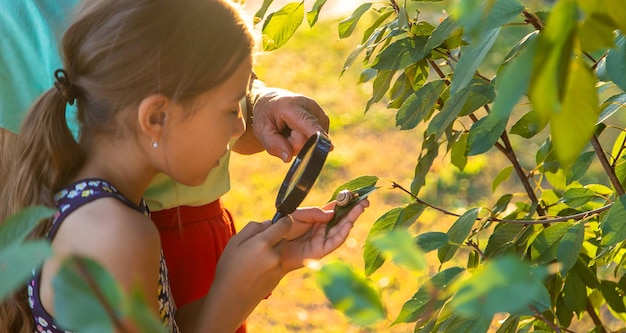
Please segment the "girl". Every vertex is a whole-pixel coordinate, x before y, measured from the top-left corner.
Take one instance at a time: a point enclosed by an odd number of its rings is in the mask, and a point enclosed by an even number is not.
[[[302,267],[304,259],[324,257],[345,240],[353,223],[368,204],[360,203],[324,238],[325,225],[332,217],[332,212],[316,208],[302,209],[276,223],[250,223],[230,240],[218,264],[217,274],[209,292],[200,302],[200,316],[178,318],[169,292],[167,270],[162,257],[158,232],[145,213],[142,195],[153,177],[161,171],[184,185],[200,185],[227,150],[229,139],[244,131],[238,103],[246,92],[251,71],[252,39],[245,25],[232,7],[220,0],[85,0],[82,9],[63,37],[64,69],[56,70],[54,87],[43,94],[34,105],[22,127],[8,185],[3,190],[5,206],[0,219],[28,205],[41,204],[59,208],[59,213],[37,233],[50,239],[56,255],[36,271],[28,286],[32,294],[29,300],[24,291],[3,304],[2,329],[11,332],[33,332],[35,328],[53,332],[63,331],[54,322],[53,292],[51,283],[61,258],[72,255],[84,255],[94,258],[108,270],[126,291],[139,285],[146,297],[152,297],[152,307],[171,331],[232,332],[288,271]],[[77,103],[81,132],[78,142],[74,141],[65,121],[65,106]],[[127,320],[123,324],[132,330],[133,324]]]

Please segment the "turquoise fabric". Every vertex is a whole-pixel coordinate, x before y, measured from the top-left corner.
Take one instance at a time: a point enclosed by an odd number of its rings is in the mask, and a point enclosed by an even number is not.
[[[0,0],[0,126],[18,134],[22,122],[29,108],[39,95],[53,87],[55,70],[62,67],[59,48],[59,43],[64,31],[72,20],[72,13],[80,0]],[[156,177],[144,195],[145,200],[152,211],[172,208],[178,206],[201,206],[218,199],[230,189],[228,165],[228,154],[220,160],[220,166],[213,169],[202,186],[189,187],[175,182],[170,178],[163,174]],[[76,110],[74,106],[67,105],[66,114],[68,125],[74,134],[78,134],[78,124],[75,118]],[[242,101],[243,112],[245,116],[245,101]]]
[[[22,122],[30,106],[40,94],[54,86],[54,70],[62,67],[59,55],[59,41],[72,16],[67,14],[73,12],[73,8],[78,4],[79,0],[0,0],[0,127],[5,128],[15,133],[19,131]],[[75,107],[67,105],[68,122],[73,132],[77,132],[75,117]]]

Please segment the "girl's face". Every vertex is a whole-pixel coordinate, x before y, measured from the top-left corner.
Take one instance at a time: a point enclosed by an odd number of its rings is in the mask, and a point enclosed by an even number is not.
[[[187,109],[179,104],[175,105],[168,116],[168,124],[164,129],[159,149],[163,148],[166,164],[164,172],[180,183],[190,186],[196,186],[204,183],[209,172],[212,168],[218,165],[220,159],[228,150],[228,144],[231,138],[240,136],[245,129],[245,124],[241,114],[240,101],[245,97],[252,69],[251,60],[249,59],[241,64],[231,77],[218,86],[197,97]]]

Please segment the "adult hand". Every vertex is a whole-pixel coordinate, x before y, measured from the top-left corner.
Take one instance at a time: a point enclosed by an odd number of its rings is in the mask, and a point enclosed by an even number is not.
[[[319,104],[309,97],[286,90],[275,88],[259,88],[254,93],[256,97],[253,110],[252,132],[249,127],[243,136],[238,140],[232,150],[246,154],[258,152],[263,149],[272,155],[278,157],[285,162],[289,162],[300,150],[308,138],[318,131],[327,133],[329,128],[329,118]]]

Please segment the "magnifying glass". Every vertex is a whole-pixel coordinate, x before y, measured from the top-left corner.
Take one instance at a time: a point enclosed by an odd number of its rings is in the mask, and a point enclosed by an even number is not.
[[[277,196],[275,205],[277,210],[272,220],[272,224],[276,223],[279,219],[293,212],[302,202],[312,187],[320,172],[331,149],[331,143],[329,138],[324,134],[318,131],[308,139],[293,162],[282,183]]]

